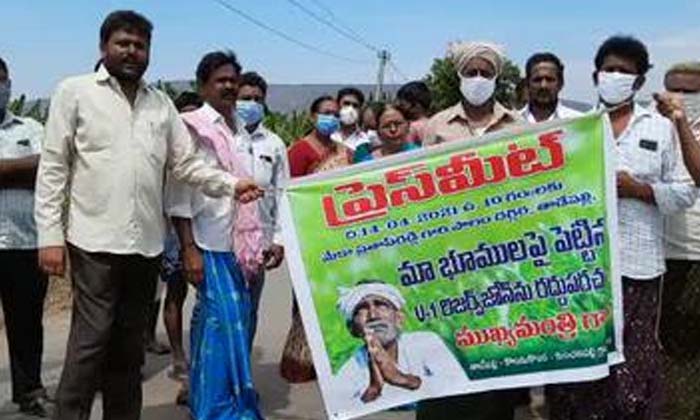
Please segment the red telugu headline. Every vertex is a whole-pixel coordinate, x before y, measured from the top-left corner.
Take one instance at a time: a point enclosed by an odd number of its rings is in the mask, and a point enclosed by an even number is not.
[[[520,148],[515,142],[508,144],[508,154],[485,157],[480,157],[477,151],[471,150],[450,156],[448,165],[437,167],[434,174],[423,164],[416,164],[388,171],[384,174],[385,182],[367,185],[362,182],[357,181],[335,187],[333,193],[322,196],[322,205],[327,226],[333,228],[342,227],[387,216],[391,208],[400,208],[410,204],[420,203],[439,196],[459,194],[469,190],[505,182],[510,179],[527,177],[562,168],[565,164],[565,154],[561,142],[564,137],[564,132],[559,130],[543,134],[538,137],[539,147]],[[340,204],[336,204],[335,199],[338,194],[345,194],[350,199]],[[540,149],[549,153],[548,163],[543,163],[540,159]],[[418,182],[409,184],[412,179]],[[490,170],[487,174],[487,165]]]

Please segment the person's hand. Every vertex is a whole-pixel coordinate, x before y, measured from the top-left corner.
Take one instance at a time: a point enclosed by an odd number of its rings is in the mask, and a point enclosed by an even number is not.
[[[422,382],[420,378],[414,375],[406,374],[402,373],[398,367],[397,363],[382,346],[378,339],[368,332],[365,333],[365,340],[369,354],[375,363],[384,381],[395,386],[413,390],[419,388]]]
[[[636,198],[638,194],[639,182],[632,177],[628,172],[624,171],[618,171],[616,179],[618,197],[623,198]]]
[[[65,246],[52,246],[48,247],[39,248],[38,255],[38,262],[40,269],[49,275],[63,276],[65,271]]]
[[[664,92],[662,93],[655,93],[653,96],[657,104],[657,109],[659,113],[674,122],[680,121],[686,119],[684,104],[681,96],[677,94],[668,92]]]
[[[281,265],[285,255],[283,246],[276,244],[272,244],[268,250],[264,251],[265,269],[270,270],[277,268]]]
[[[385,382],[380,370],[373,356],[370,354],[368,365],[370,372],[370,380],[368,386],[361,396],[361,401],[364,403],[368,403],[377,399],[381,394]],[[367,332],[364,337],[365,343],[368,349],[370,345],[371,333]]]
[[[204,274],[203,259],[200,251],[193,242],[183,247],[181,252],[183,268],[186,280],[194,286],[198,286],[204,280]]]
[[[253,181],[249,179],[241,179],[236,183],[235,188],[235,193],[234,198],[244,204],[249,203],[256,200],[260,198],[264,195],[264,191]]]

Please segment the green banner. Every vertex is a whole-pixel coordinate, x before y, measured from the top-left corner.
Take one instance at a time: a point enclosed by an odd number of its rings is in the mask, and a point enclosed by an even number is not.
[[[513,129],[473,140],[445,144],[294,181],[286,188],[283,200],[284,229],[292,278],[329,417],[348,418],[431,397],[564,381],[588,380],[606,375],[610,364],[621,361],[620,291],[615,262],[616,203],[614,181],[602,116],[595,114],[576,119]]]

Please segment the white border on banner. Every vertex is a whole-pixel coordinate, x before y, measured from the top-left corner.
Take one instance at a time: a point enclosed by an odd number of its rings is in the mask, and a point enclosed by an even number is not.
[[[344,420],[371,414],[387,408],[415,401],[415,398],[394,401],[385,407],[373,407],[346,412],[332,406],[331,399],[325,397],[332,394],[332,369],[323,338],[299,244],[286,188],[301,185],[309,185],[332,178],[345,177],[434,155],[464,149],[464,141],[457,141],[408,152],[369,162],[290,180],[281,187],[280,219],[292,284],[310,347],[327,416],[335,420]],[[622,285],[617,259],[619,255],[617,236],[617,199],[615,173],[615,151],[607,118],[602,118],[604,166],[606,173],[606,223],[610,253],[615,349],[608,354],[608,363],[595,366],[525,374],[478,380],[478,386],[472,381],[468,389],[458,390],[452,393],[427,396],[434,398],[493,390],[596,380],[608,376],[610,366],[624,361],[623,350],[623,328]],[[520,125],[489,134],[477,139],[469,139],[470,145],[477,147],[510,136],[520,136],[543,131],[562,126],[579,119],[596,118],[607,112],[597,111],[579,117],[527,125]]]

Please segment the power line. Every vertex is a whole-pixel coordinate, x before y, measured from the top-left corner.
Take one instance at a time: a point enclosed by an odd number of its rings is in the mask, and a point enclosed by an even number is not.
[[[329,7],[324,4],[319,0],[309,0],[313,3],[320,9],[326,13],[330,19],[332,19],[349,32],[356,36],[356,37],[360,39],[364,39],[358,32],[354,30],[348,25],[341,20]]]
[[[403,81],[409,81],[409,77],[407,77],[405,73],[401,71],[393,60],[391,60],[390,59],[389,64],[394,71],[395,72],[402,78],[405,80]]]
[[[332,22],[316,13],[305,6],[296,0],[286,0],[317,21],[327,26],[348,39],[355,42],[372,51],[379,52],[379,48],[374,46],[360,37],[347,31],[347,30],[341,28]]]
[[[273,27],[268,25],[243,11],[235,7],[223,0],[212,0],[229,11],[234,13],[257,26],[267,31],[272,33],[281,38],[298,46],[322,55],[331,57],[348,62],[365,64],[367,61],[360,60],[340,55],[334,53],[314,46],[305,42],[298,40],[287,34]]]

